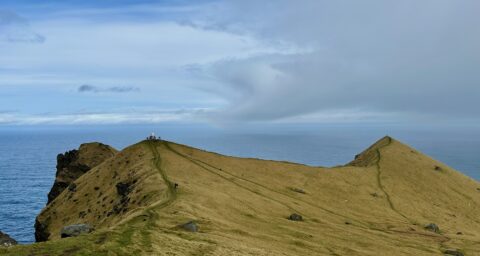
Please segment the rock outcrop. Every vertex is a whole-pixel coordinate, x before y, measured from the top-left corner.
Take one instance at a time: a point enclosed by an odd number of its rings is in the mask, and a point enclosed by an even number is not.
[[[0,247],[7,247],[12,246],[17,244],[17,241],[12,238],[8,235],[0,231]]]
[[[57,167],[56,178],[51,190],[48,195],[48,200],[47,204],[49,204],[74,181],[94,167],[100,164],[105,160],[113,156],[117,151],[111,147],[101,143],[85,143],[87,144],[82,144],[78,150],[71,150],[57,156]]]
[[[379,160],[379,149],[388,145],[392,142],[392,138],[388,136],[385,136],[374,144],[359,154],[356,155],[354,160],[349,163],[348,166],[363,167],[368,167],[376,164]]]
[[[50,218],[46,219],[48,220],[40,221],[37,216],[35,222],[35,226],[34,224],[35,230],[35,238],[36,242],[38,242],[47,241],[50,235],[47,228],[50,221]]]
[[[77,151],[76,149],[57,155],[57,169],[55,181],[50,192],[49,191],[47,205],[49,205],[66,189],[71,193],[75,193],[77,185],[73,182],[93,168],[99,165],[116,154],[117,150],[105,144],[93,142],[95,143],[86,143],[81,145]],[[35,237],[37,242],[48,240],[50,233],[48,230],[48,226],[50,222],[50,218],[43,219],[41,220],[37,217],[35,224]]]

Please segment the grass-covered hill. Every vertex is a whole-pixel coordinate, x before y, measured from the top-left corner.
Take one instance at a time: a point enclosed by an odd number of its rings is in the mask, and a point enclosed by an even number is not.
[[[444,255],[480,255],[480,184],[443,164],[389,137],[385,137],[360,154],[348,165],[333,168],[313,167],[292,163],[225,156],[165,141],[142,141],[115,154],[76,179],[74,189],[65,189],[39,215],[38,220],[44,227],[49,241],[0,249],[0,254],[13,255]],[[70,238],[60,238],[60,230],[65,226],[79,223],[91,224],[95,229],[93,233]],[[192,220],[198,229],[197,233],[180,226]],[[302,217],[301,221],[289,220],[294,213]]]

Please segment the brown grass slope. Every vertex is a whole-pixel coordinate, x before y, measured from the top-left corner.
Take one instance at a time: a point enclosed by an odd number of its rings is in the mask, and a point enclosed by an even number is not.
[[[92,168],[100,164],[105,160],[114,156],[118,151],[107,145],[100,143],[94,142],[92,143],[87,143],[81,144],[78,150],[73,150],[57,155],[57,170],[54,184],[48,195],[48,203],[52,202],[56,197],[74,181],[79,177]]]
[[[283,162],[229,157],[165,141],[145,141],[127,148],[82,176],[76,181],[77,191],[73,193],[66,190],[50,205],[40,215],[50,217],[50,242],[0,249],[0,253],[11,255],[284,255],[442,255],[446,248],[459,249],[467,255],[480,255],[480,198],[479,183],[395,140],[385,137],[358,156],[349,165],[333,168],[321,168]],[[93,234],[60,240],[59,231],[63,226],[76,223],[90,223],[97,229]],[[182,230],[177,226],[192,219],[198,223],[200,231],[194,234]],[[133,184],[127,196],[119,195],[115,185],[121,183]],[[424,229],[424,224],[435,223],[442,229],[438,234]],[[292,213],[302,214],[304,221],[296,222],[286,219]],[[179,188],[175,189],[172,183],[179,183]]]

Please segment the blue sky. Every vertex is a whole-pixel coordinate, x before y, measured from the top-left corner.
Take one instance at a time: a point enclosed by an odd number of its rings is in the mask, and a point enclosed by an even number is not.
[[[454,1],[444,0],[408,1],[287,1],[117,1],[7,1],[0,2],[0,124],[96,124],[177,122],[231,125],[243,123],[445,123],[478,124],[480,113],[478,99],[480,95],[480,36],[478,11],[480,3],[474,0]]]

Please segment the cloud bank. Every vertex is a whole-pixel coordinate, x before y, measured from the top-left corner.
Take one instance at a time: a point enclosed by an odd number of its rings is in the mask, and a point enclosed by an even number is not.
[[[480,74],[475,70],[480,64],[480,31],[477,26],[480,22],[480,17],[475,13],[480,7],[479,1],[363,1],[359,2],[329,1],[279,1],[272,3],[253,1],[236,1],[222,10],[222,14],[199,24],[210,24],[208,28],[252,35],[259,40],[295,45],[310,50],[295,54],[271,54],[243,59],[231,59],[218,62],[204,68],[225,87],[220,90],[210,89],[228,100],[228,106],[211,117],[220,121],[276,120],[319,112],[326,113],[359,112],[395,115],[402,119],[418,120],[427,116],[432,119],[479,118]]]

